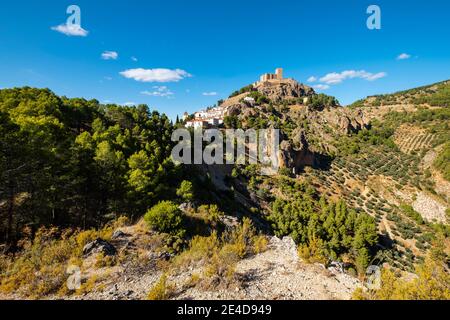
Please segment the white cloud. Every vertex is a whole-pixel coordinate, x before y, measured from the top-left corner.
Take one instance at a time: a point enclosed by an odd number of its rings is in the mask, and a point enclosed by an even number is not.
[[[137,104],[134,102],[126,102],[122,104],[124,105],[122,106],[134,106]]]
[[[66,35],[67,36],[73,36],[86,37],[88,34],[90,32],[84,29],[79,25],[71,24],[63,24],[53,27],[51,27],[51,30],[59,32]]]
[[[318,81],[316,80],[318,79],[314,76],[312,76],[308,78],[307,81],[311,83],[314,82]]]
[[[406,53],[404,53],[400,54],[397,58],[397,60],[405,60],[411,58],[411,55]]]
[[[372,74],[371,74],[364,78],[365,80],[369,81],[373,81],[383,78],[387,76],[387,73],[385,72],[378,72],[380,73]]]
[[[104,60],[117,60],[119,55],[118,54],[117,52],[113,51],[106,51],[101,54],[101,58]]]
[[[174,94],[168,87],[164,86],[154,86],[153,89],[155,90],[151,91],[147,91],[149,90],[143,91],[142,90],[141,94],[150,96],[161,97],[170,97],[174,95]]]
[[[344,80],[358,78],[363,79],[369,81],[374,81],[382,78],[387,76],[387,73],[383,72],[375,73],[375,74],[362,70],[358,71],[352,70],[348,70],[340,73],[333,72],[326,75],[320,79],[320,81],[329,85],[334,85],[342,83]]]
[[[329,85],[319,84],[317,85],[315,85],[314,88],[320,90],[326,90],[330,88],[330,86]]]
[[[137,62],[138,60],[136,57],[132,56],[131,59],[132,61]]]
[[[219,94],[216,92],[205,92],[201,95],[206,96],[216,96]]]
[[[148,69],[139,68],[135,69],[129,69],[119,73],[126,78],[131,79],[142,82],[158,82],[162,83],[167,82],[177,82],[185,78],[192,77],[192,75],[185,71],[180,69],[175,69],[175,70],[159,68],[157,69]]]
[[[108,76],[105,76],[104,79],[108,81],[114,80],[113,79],[113,78]]]

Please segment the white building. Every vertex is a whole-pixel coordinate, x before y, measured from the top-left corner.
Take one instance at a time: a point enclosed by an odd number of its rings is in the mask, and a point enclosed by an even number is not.
[[[195,113],[195,118],[198,119],[206,118],[208,116],[208,112],[204,110],[200,111]]]
[[[208,126],[209,124],[209,122],[204,120],[194,120],[186,122],[186,128],[202,129],[203,128]]]
[[[219,126],[219,125],[223,124],[225,115],[227,110],[226,108],[219,106],[207,110],[203,110],[199,111],[194,114],[195,119],[191,121],[186,122],[186,128],[202,128],[210,126],[215,127]]]
[[[219,119],[217,118],[209,118],[211,119],[206,119],[206,120],[208,123],[209,124],[213,126],[217,126],[221,123],[219,123]]]
[[[246,102],[252,105],[254,105],[256,102],[254,98],[250,97],[245,97],[244,100],[244,102]]]

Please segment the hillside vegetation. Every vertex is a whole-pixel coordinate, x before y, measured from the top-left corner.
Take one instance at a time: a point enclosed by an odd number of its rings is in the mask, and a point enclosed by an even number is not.
[[[128,107],[113,105],[100,105],[97,100],[71,99],[57,96],[48,90],[22,88],[0,91],[0,128],[1,132],[0,149],[0,198],[0,241],[12,243],[19,239],[23,228],[28,225],[35,231],[41,226],[99,227],[118,215],[139,216],[160,198],[174,196],[173,181],[177,174],[172,163],[168,158],[171,151],[171,135],[172,125],[167,117],[156,112],[150,112],[146,106]]]
[[[143,105],[131,107],[101,104],[97,101],[59,97],[47,89],[21,88],[0,90],[0,294],[7,298],[134,299],[229,298],[320,298],[319,294],[309,292],[326,282],[330,291],[321,297],[350,298],[349,290],[362,285],[368,265],[382,266],[384,283],[378,292],[360,288],[353,296],[359,299],[448,299],[450,234],[449,219],[450,184],[449,159],[449,81],[394,94],[367,98],[348,108],[341,107],[334,97],[316,94],[311,88],[290,80],[282,85],[248,86],[231,94],[233,98],[219,103],[229,107],[224,128],[276,128],[281,129],[280,170],[272,176],[261,175],[260,165],[212,166],[175,165],[170,159],[172,131],[182,122],[173,123],[165,116]],[[67,289],[68,267],[81,269],[82,288]],[[285,287],[256,289],[261,285],[274,287],[273,273]],[[310,283],[314,288],[292,288],[292,281]],[[254,104],[244,100],[245,96],[254,97]]]
[[[426,105],[438,107],[450,107],[450,81],[446,81],[435,84],[402,91],[392,94],[378,95],[370,97],[367,99],[360,100],[352,104],[351,107],[362,107],[369,106],[376,107],[384,105],[407,104],[422,105]]]

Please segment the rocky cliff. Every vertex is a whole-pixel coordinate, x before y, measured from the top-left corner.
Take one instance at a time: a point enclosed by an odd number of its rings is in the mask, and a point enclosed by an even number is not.
[[[281,81],[265,82],[258,83],[255,87],[256,90],[267,97],[274,102],[281,102],[284,100],[294,99],[304,97],[308,97],[314,95],[315,93],[314,89],[310,87],[300,83],[292,79],[286,79]]]
[[[359,108],[345,108],[338,105],[321,105],[316,101],[328,101],[321,95],[317,95],[313,89],[292,79],[288,79],[280,81],[271,81],[261,82],[254,85],[254,90],[266,98],[264,103],[249,103],[244,101],[245,97],[252,95],[251,91],[232,98],[223,103],[227,108],[227,115],[237,117],[242,128],[264,128],[275,127],[281,129],[280,151],[278,157],[279,162],[282,168],[287,168],[299,171],[306,166],[320,166],[322,161],[329,154],[334,152],[333,142],[341,137],[369,127],[372,117]]]

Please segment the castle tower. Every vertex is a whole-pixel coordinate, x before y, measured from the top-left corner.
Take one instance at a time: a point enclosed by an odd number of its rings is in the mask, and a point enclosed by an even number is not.
[[[283,68],[277,68],[276,71],[276,79],[278,80],[282,80],[283,78]]]

